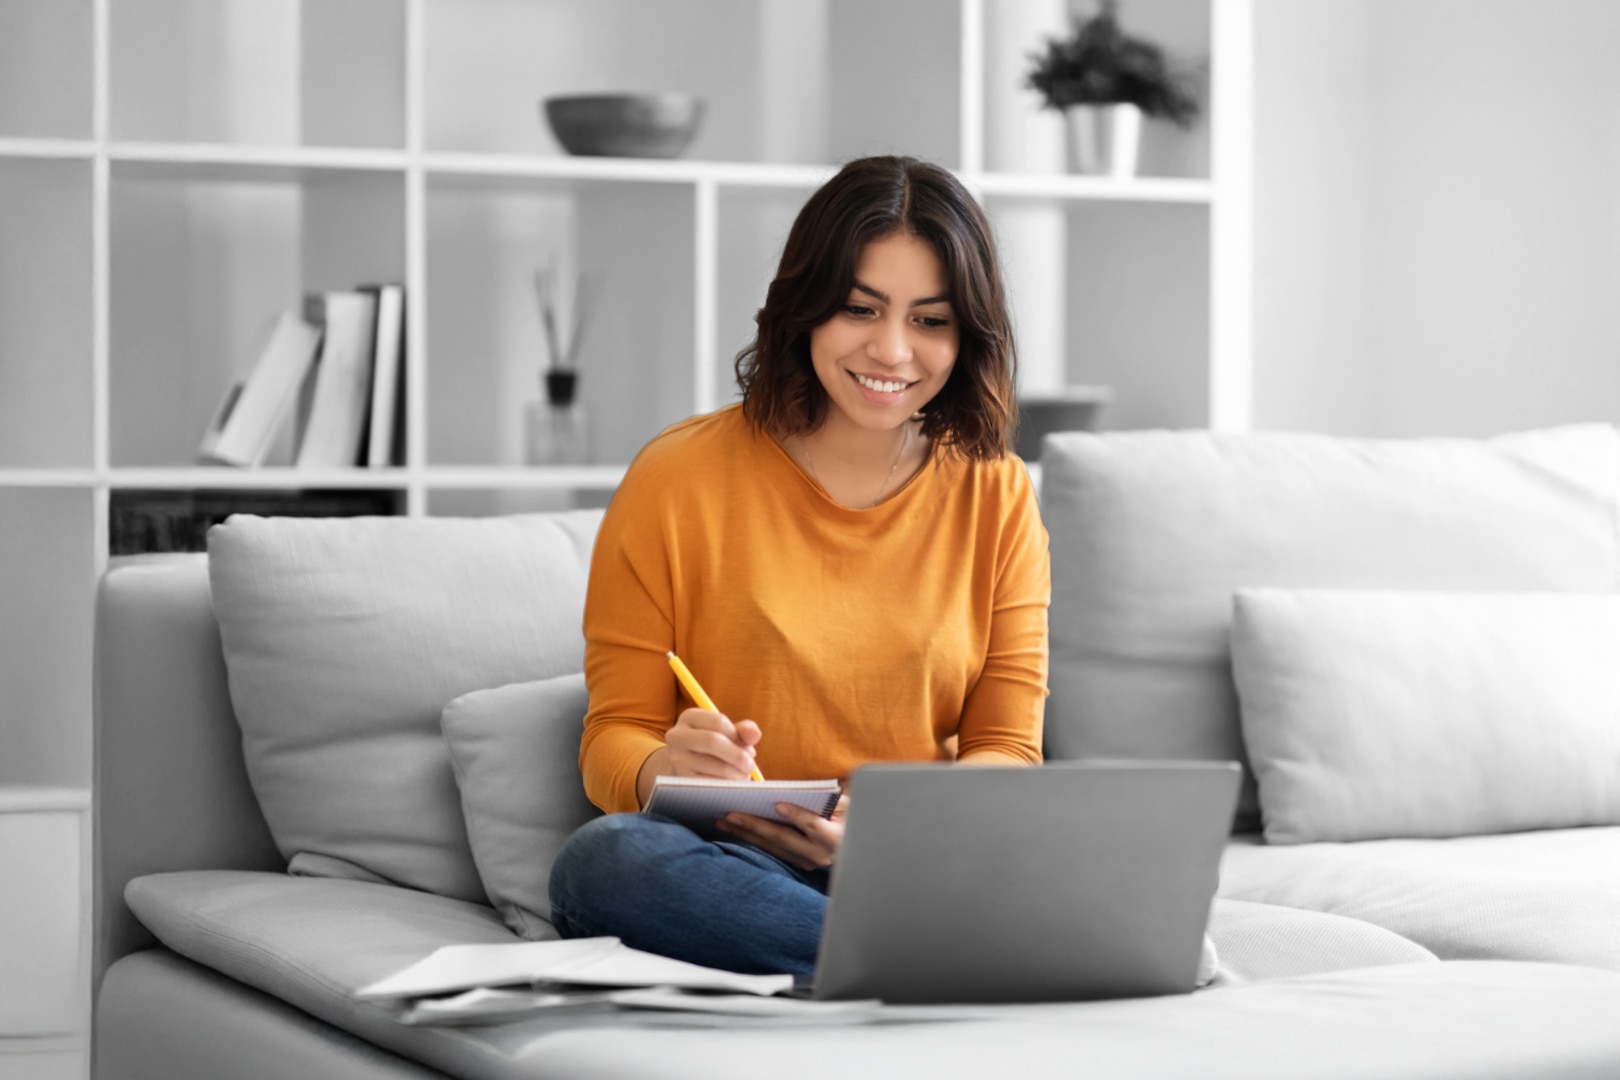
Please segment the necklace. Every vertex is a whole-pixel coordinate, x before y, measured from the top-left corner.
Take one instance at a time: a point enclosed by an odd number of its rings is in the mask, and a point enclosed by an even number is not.
[[[887,489],[909,444],[910,425],[904,426],[900,447],[890,468],[872,501],[864,506],[855,509],[869,509],[878,505]],[[818,484],[826,491],[826,485],[821,481],[814,465],[808,442],[800,435],[800,445],[811,474]]]

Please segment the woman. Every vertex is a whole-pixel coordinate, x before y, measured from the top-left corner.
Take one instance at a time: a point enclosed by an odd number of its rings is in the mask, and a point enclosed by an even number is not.
[[[554,921],[563,936],[614,935],[633,947],[741,972],[813,972],[830,873],[838,852],[847,797],[831,820],[783,805],[790,826],[740,814],[719,823],[731,840],[710,843],[669,819],[638,813],[659,774],[745,779],[756,766],[769,779],[841,779],[868,760],[1038,764],[1047,667],[1048,550],[1026,467],[1008,451],[1015,417],[1013,341],[991,233],[980,207],[947,170],[905,157],[853,161],[812,196],[796,218],[758,320],[758,337],[736,360],[743,402],[672,426],[648,444],[630,467],[602,522],[592,562],[584,619],[589,707],[579,760],[588,796],[608,814],[574,835],[550,878]],[[686,707],[665,658],[670,649],[682,657],[723,713]]]

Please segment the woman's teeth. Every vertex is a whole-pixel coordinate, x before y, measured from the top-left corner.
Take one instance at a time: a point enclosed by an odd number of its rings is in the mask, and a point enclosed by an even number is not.
[[[855,374],[855,378],[863,386],[878,392],[890,393],[905,389],[908,384],[904,382],[894,381],[883,381],[875,380],[859,374]]]

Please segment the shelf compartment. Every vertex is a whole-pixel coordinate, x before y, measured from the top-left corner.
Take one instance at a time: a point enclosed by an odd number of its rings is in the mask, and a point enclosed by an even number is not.
[[[5,734],[0,760],[0,784],[23,783],[89,787],[92,749],[90,745],[92,621],[97,573],[95,491],[81,488],[0,487],[0,612],[0,686],[4,686]]]
[[[1066,13],[1076,7],[1061,0],[987,0],[982,4],[983,82],[982,136],[985,168],[996,173],[1061,175],[1066,172],[1066,131],[1061,113],[1043,108],[1040,94],[1026,86],[1031,55],[1043,50],[1046,39],[1067,36],[1072,29]],[[1134,0],[1121,8],[1120,21],[1126,33],[1158,44],[1177,68],[1191,70],[1203,109],[1201,118],[1186,131],[1166,122],[1149,119],[1143,126],[1137,174],[1144,178],[1206,179],[1211,175],[1209,62],[1212,52],[1212,14],[1210,0]]]
[[[525,463],[525,408],[543,399],[541,377],[549,362],[533,281],[535,268],[550,262],[565,281],[582,271],[596,279],[597,295],[578,356],[579,390],[591,434],[590,464],[623,465],[659,430],[693,411],[695,200],[688,186],[648,183],[532,184],[524,188],[493,190],[432,182],[426,192],[427,291],[426,346],[427,461],[434,466],[509,466]]]
[[[194,464],[199,441],[228,386],[251,370],[275,320],[285,310],[301,308],[305,292],[404,279],[404,176],[324,171],[311,180],[174,178],[118,168],[112,178],[110,236],[110,462],[113,467],[172,468]],[[284,464],[291,460],[290,439],[284,438],[267,463]]]
[[[687,0],[680,4],[650,4],[633,0],[426,0],[424,27],[424,145],[431,151],[566,157],[544,118],[541,102],[550,95],[681,90],[704,98],[707,112],[685,157],[695,160],[765,163],[823,164],[869,153],[900,152],[958,163],[960,26],[955,7],[932,0],[810,0],[765,4],[750,0]],[[904,79],[895,79],[896,47],[904,49]]]
[[[117,0],[109,5],[111,135],[114,139],[290,146],[402,147],[404,143],[404,42],[406,5],[392,0]]]
[[[1209,207],[1200,205],[1081,202],[1042,204],[1020,199],[988,198],[985,203],[998,239],[1018,340],[1022,389],[1049,392],[1076,386],[1108,386],[1114,397],[1100,409],[1099,426],[1106,428],[1195,428],[1209,425],[1210,269]]]
[[[91,0],[9,0],[0,6],[0,137],[87,139],[92,137],[94,88],[94,5]]]
[[[207,551],[206,530],[235,513],[283,517],[327,517],[392,516],[404,512],[404,491],[373,487],[352,489],[246,488],[118,488],[110,493],[108,555],[114,557],[158,553]]]
[[[0,457],[0,467],[89,467],[93,465],[93,396],[94,317],[92,214],[92,166],[84,161],[12,158],[0,160],[0,293],[5,309],[0,319]]]
[[[762,154],[768,126],[761,89],[768,75],[760,45],[772,9],[802,6],[812,24],[825,21],[822,0],[809,0],[801,5],[762,5],[750,0],[688,0],[680,4],[649,4],[635,0],[554,0],[543,4],[520,0],[426,0],[424,24],[424,141],[427,149],[567,157],[545,120],[541,100],[560,94],[679,90],[703,97],[706,111],[686,156],[695,159],[747,161],[770,160],[803,162],[821,160],[820,145],[773,159]],[[816,90],[801,83],[800,90],[814,98]],[[816,62],[807,58],[802,64],[809,73]]]
[[[721,191],[717,227],[717,273],[715,385],[714,400],[721,405],[741,399],[734,372],[737,354],[752,342],[756,332],[755,315],[765,301],[767,289],[776,272],[790,227],[812,190],[774,190],[754,188]]]

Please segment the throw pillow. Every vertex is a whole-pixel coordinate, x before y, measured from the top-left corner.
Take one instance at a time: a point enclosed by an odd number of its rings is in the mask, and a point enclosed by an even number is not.
[[[1620,595],[1476,594],[1262,590],[1240,590],[1235,601],[1232,653],[1244,738],[1258,783],[1266,840],[1272,843],[1459,836],[1620,823]]]
[[[559,851],[575,830],[601,813],[586,798],[577,759],[589,697],[581,673],[478,691],[457,697],[445,707],[441,722],[458,785],[473,858],[489,900],[512,931],[529,939],[544,940],[556,936],[550,926],[549,873]]]
[[[1149,431],[1053,434],[1044,441],[1040,498],[1053,552],[1050,689],[1044,737],[1050,758],[1143,757],[1242,759],[1243,746],[1228,646],[1233,592],[1246,586],[1504,591],[1602,591],[1620,586],[1616,493],[1620,491],[1620,433],[1606,425],[1581,425],[1486,439],[1359,440],[1313,435]],[[1259,826],[1252,779],[1240,801],[1241,825]]]
[[[471,690],[580,671],[583,663],[582,611],[588,557],[600,510],[476,519],[434,518],[291,519],[236,515],[209,531],[209,576],[247,772],[272,835],[293,873],[386,881],[464,900],[487,900],[469,849],[455,778],[439,725],[444,704]]]

